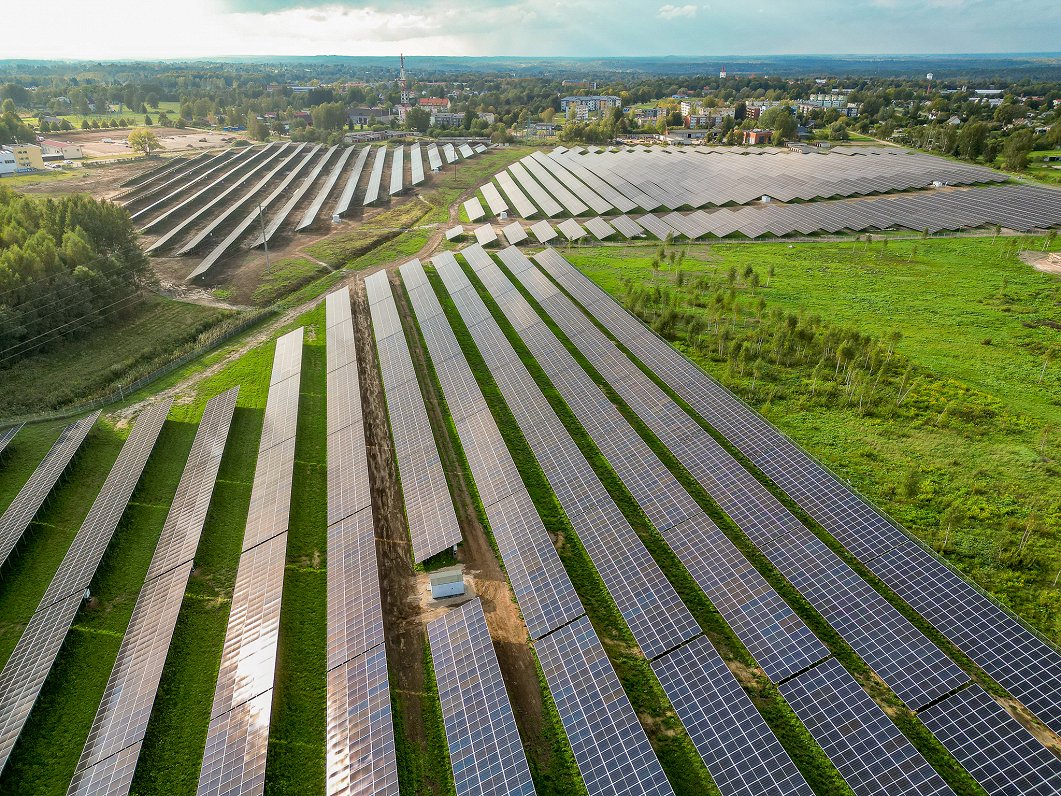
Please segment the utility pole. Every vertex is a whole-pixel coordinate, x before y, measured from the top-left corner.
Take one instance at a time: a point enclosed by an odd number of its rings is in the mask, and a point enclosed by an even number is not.
[[[266,265],[266,270],[269,270],[269,257],[268,246],[264,221],[263,210],[260,202],[258,205],[259,213],[259,217],[261,228],[265,253]]]

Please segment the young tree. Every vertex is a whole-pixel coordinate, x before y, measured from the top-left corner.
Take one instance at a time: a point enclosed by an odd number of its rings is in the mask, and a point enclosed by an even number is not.
[[[128,139],[129,144],[132,149],[145,155],[148,156],[162,147],[156,135],[151,131],[144,128],[139,128],[130,132]]]
[[[1003,161],[1006,169],[1013,171],[1024,171],[1028,164],[1028,156],[1033,146],[1033,132],[1029,129],[1022,129],[1011,134],[1006,140],[1002,148]]]

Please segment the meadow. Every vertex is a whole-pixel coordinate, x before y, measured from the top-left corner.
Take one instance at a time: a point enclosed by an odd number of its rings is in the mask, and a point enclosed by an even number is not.
[[[580,269],[675,342],[696,361],[881,508],[1055,641],[1061,639],[1059,573],[1061,569],[1061,492],[1056,487],[1061,455],[1061,279],[1032,269],[1018,257],[1019,248],[1043,249],[1046,240],[1003,237],[806,243],[689,245],[669,248],[661,259],[658,247],[572,247],[562,252]]]

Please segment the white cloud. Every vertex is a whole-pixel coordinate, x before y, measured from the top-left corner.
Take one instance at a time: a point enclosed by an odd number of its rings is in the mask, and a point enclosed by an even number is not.
[[[663,19],[668,20],[679,18],[690,18],[695,17],[698,11],[698,7],[693,4],[678,6],[667,4],[659,8],[657,16]]]

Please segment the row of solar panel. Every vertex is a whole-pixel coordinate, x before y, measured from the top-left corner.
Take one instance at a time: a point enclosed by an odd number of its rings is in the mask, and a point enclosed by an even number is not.
[[[264,783],[283,588],[294,463],[304,329],[300,327],[277,339],[241,555],[238,562],[227,628],[207,733],[206,747],[197,792],[201,796],[260,792]]]
[[[190,254],[241,210],[246,211],[244,217],[206,256],[188,276],[189,280],[203,276],[242,239],[256,222],[263,228],[256,245],[268,242],[315,183],[338,148],[334,146],[322,153],[320,145],[313,146],[299,159],[306,144],[271,144],[259,149],[249,149],[235,155],[224,153],[208,160],[197,159],[176,170],[168,181],[129,197],[125,204],[133,210],[134,221],[186,197],[145,223],[142,232],[168,226],[168,230],[150,245],[149,251],[160,251],[193,224],[209,219],[203,227],[177,250],[176,255]],[[362,204],[367,207],[377,201],[381,193],[387,146],[361,148],[350,169],[331,215],[341,216],[348,212],[370,153],[374,151],[374,160],[365,186]],[[295,228],[302,231],[313,224],[351,159],[354,147],[343,149]],[[392,148],[389,195],[399,194],[404,187],[405,147]],[[307,175],[282,208],[265,224],[265,211],[287,191],[296,178],[308,170]],[[412,186],[421,183],[425,177],[418,144],[409,149]],[[465,144],[457,151],[450,145],[444,150],[448,162],[453,162],[459,157],[472,157],[478,152]],[[209,211],[215,207],[223,208],[210,218]],[[134,209],[149,199],[155,199],[148,205]],[[260,196],[271,185],[272,191],[265,197]],[[190,189],[201,185],[189,196]]]
[[[970,721],[969,711],[976,710],[979,732],[1024,751],[1008,757],[998,757],[987,742],[981,748],[969,742],[959,746],[950,737],[941,739],[963,764],[987,787],[990,779],[991,792],[1011,792],[998,783],[1018,781],[1035,784],[1036,790],[1025,790],[1020,792],[1054,792],[1061,784],[1061,774],[1054,759],[1037,754],[1041,746],[991,699],[990,704],[972,696],[977,689],[972,686],[958,693],[969,695],[961,699],[949,698],[943,702],[954,705],[949,711],[937,710],[937,704],[925,712],[942,720],[960,723]],[[553,251],[548,250],[539,257],[539,263],[575,297],[630,350],[644,361],[651,361],[655,370],[663,378],[673,382],[679,393],[695,407],[712,403],[719,388],[662,341],[650,333],[604,293],[576,271]],[[1011,671],[1019,671],[1026,665],[1025,679],[1016,679],[1018,686],[1026,686],[1029,681],[1040,689],[1034,696],[1052,704],[1051,693],[1056,687],[1056,678],[1048,679],[1043,661],[1036,660],[1036,654],[1045,651],[1056,657],[1056,651],[1039,642],[1030,646],[1010,647],[1006,656]],[[735,434],[735,444],[752,457],[756,464],[767,464],[767,444],[771,453],[784,450],[781,436],[775,432],[776,437],[760,440],[760,449],[754,450]],[[792,539],[784,539],[781,545],[774,530],[766,544],[767,555],[776,563],[790,556],[790,552],[778,552],[792,547]],[[999,632],[990,632],[993,617],[975,616],[975,626],[985,647],[998,640]],[[955,576],[939,586],[954,588],[956,600],[972,591],[970,586]],[[920,668],[917,654],[889,661],[893,667],[906,666],[916,670]],[[754,425],[766,425],[761,419],[741,404],[739,411],[743,420]],[[837,570],[831,567],[813,577],[830,582],[837,580]],[[673,377],[679,362],[682,374],[695,371],[700,375],[683,382]],[[796,468],[789,474],[792,479],[806,478],[806,471]],[[733,429],[723,424],[717,424],[718,429],[729,437]],[[804,589],[809,578],[801,580],[790,578],[798,588]],[[979,606],[974,601],[961,618],[973,619],[971,608]],[[783,461],[773,462],[772,470],[778,472],[785,469]],[[704,415],[711,422],[716,422],[717,411]],[[794,488],[790,493],[798,502],[802,496]],[[838,601],[841,592],[835,590],[829,597]],[[832,506],[847,505],[854,509],[853,501],[840,505],[834,501]],[[860,521],[857,526],[852,521],[848,528],[865,527]],[[580,344],[585,338],[585,331],[580,329]],[[716,463],[716,473],[725,468]],[[1011,645],[1025,639],[1013,638]],[[914,600],[910,602],[916,609],[921,610]],[[968,651],[968,644],[958,646]],[[729,395],[732,404],[739,403]]]
[[[666,468],[649,452],[624,460],[625,451],[645,445],[601,393],[599,401],[585,403],[584,396],[600,392],[540,321],[537,315],[483,252],[463,251],[501,308],[621,479],[697,578],[742,640],[770,666],[772,661],[780,679],[794,675],[828,655],[827,651],[766,584],[753,592],[754,578],[746,585],[723,579],[727,574],[711,560],[717,553],[711,543],[726,539],[706,519],[682,522],[683,511],[668,513],[650,505],[679,495],[695,506],[688,494],[656,475]],[[750,736],[731,733],[727,725],[707,720],[719,718],[719,708],[707,709],[713,688],[734,695],[724,712],[754,717],[754,709],[738,700],[739,685],[714,681],[710,687],[703,684],[709,659],[684,647],[656,663],[657,670],[670,674],[664,684],[680,715],[684,714],[691,735],[699,740],[704,761],[741,794],[740,782],[782,782],[780,793],[803,781],[785,754],[780,751],[766,725],[746,725]],[[886,781],[911,760],[931,778],[939,779],[908,743],[901,749],[902,759],[890,757],[901,736],[893,725],[892,743],[865,751],[864,762],[852,761],[853,765],[881,769],[881,781]],[[868,702],[848,708],[845,721],[872,724],[888,723],[884,713],[866,698]],[[501,254],[513,270],[533,268],[517,251],[510,249]],[[715,536],[700,534],[705,525],[715,531]],[[734,548],[732,557],[751,569]],[[745,602],[747,613],[742,616],[743,605],[734,610],[733,602]],[[616,428],[625,428],[623,439],[616,439]],[[527,399],[524,391],[509,406]],[[766,604],[759,604],[757,597],[770,595]],[[834,679],[851,677],[841,669]],[[551,339],[552,347],[541,345],[542,339]],[[845,762],[842,749],[833,751]],[[678,522],[676,535],[669,523]]]
[[[555,413],[509,345],[480,298],[477,303],[463,308],[464,319],[496,382],[560,502],[639,644],[648,656],[659,658],[654,666],[666,668],[677,653],[663,654],[699,635],[700,630],[611,499]],[[792,762],[710,645],[695,642],[694,664],[663,683],[675,701],[689,708],[683,719],[691,733],[698,729],[697,743],[716,782],[731,774],[731,780],[764,778],[759,769],[770,767],[769,778],[789,786],[802,782],[802,792],[810,793]],[[533,344],[534,337],[550,334],[530,309],[530,317],[518,311],[519,294],[502,286],[500,272],[491,272],[489,256],[473,246],[462,252],[488,285],[541,365],[552,375],[553,366]],[[720,681],[714,687],[732,697],[723,709],[744,717],[747,734],[723,739],[720,726],[704,723],[703,705],[697,705],[692,693],[706,677],[704,667],[710,664],[712,654],[718,665],[710,668]],[[453,255],[442,255],[434,262],[452,296],[466,294],[474,288],[456,265],[439,263]],[[594,429],[612,424],[601,403],[590,410],[599,412]],[[667,501],[665,484],[653,484],[659,501]],[[634,486],[635,498],[643,498],[646,490]],[[727,785],[725,793],[740,792]],[[783,788],[767,792],[794,792]],[[601,448],[610,458],[611,448]]]
[[[383,629],[383,617],[365,433],[349,289],[345,287],[326,296],[327,410],[328,453],[327,632],[327,742],[326,771],[329,793],[397,795],[397,765]]]
[[[671,793],[670,785],[587,617],[513,461],[508,449],[418,260],[402,266],[402,273],[448,406],[457,411],[456,429],[517,601],[529,631],[586,787],[591,796],[606,793]],[[470,759],[458,733],[456,746],[450,746],[455,779],[469,788],[461,793],[478,793],[477,785],[494,779],[494,763],[508,771],[503,778],[522,783],[520,758],[505,753],[510,747],[507,736],[477,739]],[[458,267],[452,259],[439,258],[436,268]],[[472,296],[457,296],[458,307]]]
[[[137,419],[102,487],[35,611],[28,621],[13,651],[0,672],[0,771],[5,766],[86,594],[90,583],[137,484],[171,406],[172,398],[146,408]],[[41,467],[51,467],[72,454],[98,415],[75,424],[73,436],[66,430]],[[49,470],[43,480],[54,484],[53,470]],[[53,458],[58,449],[63,452]]]
[[[495,177],[519,215],[527,219],[540,212],[549,219],[563,214],[582,216],[591,210],[596,214],[627,213],[638,208],[650,212],[662,206],[670,210],[748,203],[766,197],[785,202],[845,196],[858,196],[929,187],[935,184],[969,184],[1003,182],[1007,179],[991,169],[955,163],[928,155],[848,157],[803,157],[793,154],[788,157],[750,160],[735,153],[706,158],[694,154],[653,151],[575,155],[570,152],[532,153],[509,167],[505,177]],[[474,221],[485,212],[477,198],[466,204]],[[498,215],[504,204],[503,200],[490,210]]]

